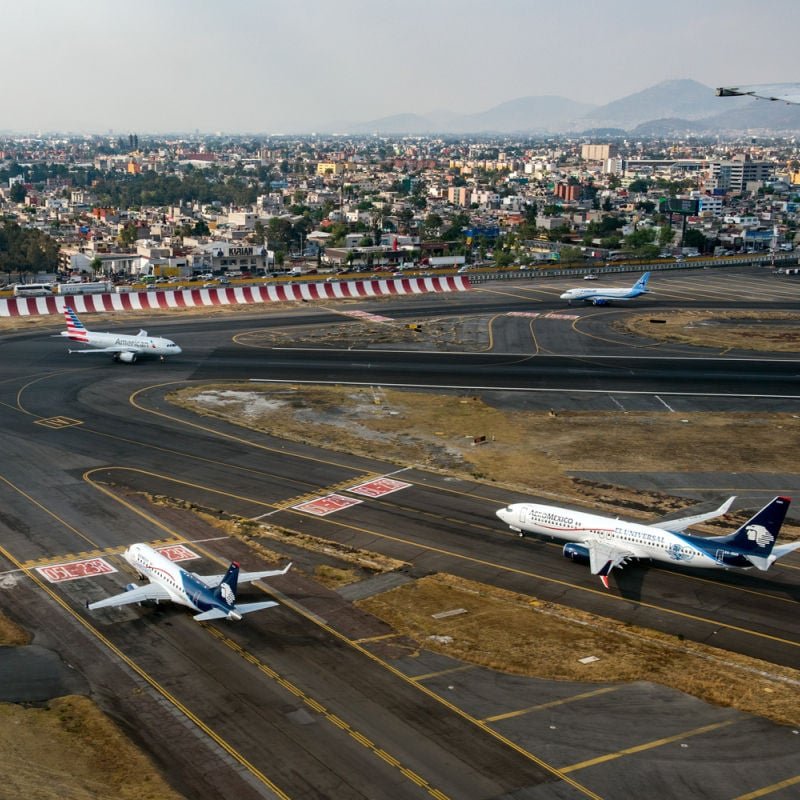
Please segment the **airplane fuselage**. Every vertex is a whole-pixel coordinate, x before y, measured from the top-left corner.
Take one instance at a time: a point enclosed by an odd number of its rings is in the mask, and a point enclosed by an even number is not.
[[[573,300],[578,301],[590,302],[596,305],[603,305],[613,301],[624,301],[632,299],[643,293],[638,291],[634,293],[629,289],[614,289],[610,288],[602,289],[577,288],[565,291],[559,298],[564,299],[571,303]]]
[[[540,504],[519,503],[497,511],[497,516],[514,530],[523,533],[532,533],[555,538],[567,542],[581,544],[590,540],[597,540],[630,553],[630,558],[647,559],[700,568],[748,568],[753,565],[737,550],[721,543],[695,536],[675,533],[656,527]]]
[[[560,295],[560,299],[567,300],[570,305],[573,300],[587,302],[596,305],[605,305],[613,301],[625,301],[633,299],[648,292],[647,287],[651,272],[645,272],[639,280],[632,286],[627,288],[597,287],[585,287],[569,289]]]
[[[87,331],[83,337],[69,337],[80,343],[89,347],[98,349],[115,348],[140,355],[151,355],[159,356],[178,355],[182,349],[171,340],[161,337],[123,335],[111,333]],[[68,332],[63,332],[62,335],[69,336]]]
[[[229,619],[239,620],[240,616],[214,598],[213,590],[194,575],[181,568],[152,548],[144,544],[138,543],[129,547],[122,555],[125,559],[138,574],[163,588],[169,595],[171,600],[199,612],[205,612],[215,608],[224,609]]]

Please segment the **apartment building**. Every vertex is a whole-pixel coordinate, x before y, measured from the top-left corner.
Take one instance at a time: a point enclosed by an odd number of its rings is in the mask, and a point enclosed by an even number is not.
[[[616,146],[611,144],[583,144],[581,147],[581,159],[588,161],[594,161],[605,162],[616,156],[617,152]]]
[[[741,153],[728,160],[710,162],[709,188],[739,193],[748,191],[748,184],[758,184],[771,179],[775,171],[775,163],[768,161],[753,161],[748,153]]]

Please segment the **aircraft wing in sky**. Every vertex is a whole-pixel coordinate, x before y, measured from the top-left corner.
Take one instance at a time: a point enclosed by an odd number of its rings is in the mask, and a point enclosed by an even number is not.
[[[792,104],[800,104],[800,83],[778,83],[729,87],[720,87],[716,89],[717,96],[747,96],[774,101],[780,101]]]

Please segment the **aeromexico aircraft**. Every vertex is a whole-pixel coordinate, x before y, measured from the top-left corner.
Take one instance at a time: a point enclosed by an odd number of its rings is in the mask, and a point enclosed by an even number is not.
[[[245,614],[276,606],[273,600],[236,605],[237,584],[286,574],[291,566],[287,565],[284,569],[254,572],[240,572],[239,564],[233,561],[224,575],[201,576],[186,571],[146,544],[138,543],[129,546],[123,554],[126,561],[144,578],[150,580],[147,585],[128,584],[125,592],[86,605],[89,610],[112,607],[134,603],[170,601],[184,605],[198,612],[193,618],[198,621],[225,619],[237,621]]]
[[[690,526],[722,515],[728,511],[735,497],[731,497],[716,511],[648,525],[624,521],[558,507],[529,503],[512,504],[496,512],[498,517],[521,536],[528,532],[565,540],[563,551],[565,558],[589,563],[591,573],[599,576],[607,589],[610,571],[634,559],[648,559],[698,568],[757,568],[765,571],[779,558],[800,547],[800,541],[774,546],[790,502],[790,498],[778,496],[733,533],[724,536],[706,537],[682,533]]]
[[[171,340],[160,337],[150,337],[144,329],[135,335],[123,335],[111,333],[88,331],[80,320],[76,312],[69,306],[64,307],[67,330],[61,332],[61,336],[65,336],[72,340],[88,345],[89,349],[68,350],[69,353],[105,353],[112,354],[114,361],[120,361],[124,363],[134,363],[139,356],[146,355],[160,356],[162,362],[166,356],[181,354],[181,348]]]
[[[569,289],[560,295],[560,299],[565,300],[571,305],[573,300],[578,300],[597,305],[605,305],[611,302],[630,300],[647,292],[647,283],[650,277],[651,272],[645,272],[639,280],[631,288],[620,288],[598,287]]]

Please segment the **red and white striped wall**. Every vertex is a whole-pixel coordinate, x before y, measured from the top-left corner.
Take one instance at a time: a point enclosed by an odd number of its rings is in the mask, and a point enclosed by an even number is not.
[[[223,305],[340,299],[357,299],[398,295],[465,291],[471,288],[468,277],[463,275],[436,277],[358,280],[350,281],[296,283],[279,283],[256,286],[172,290],[38,297],[0,298],[0,317],[35,316],[62,313],[66,304],[79,313],[174,309],[188,307],[210,307]]]

